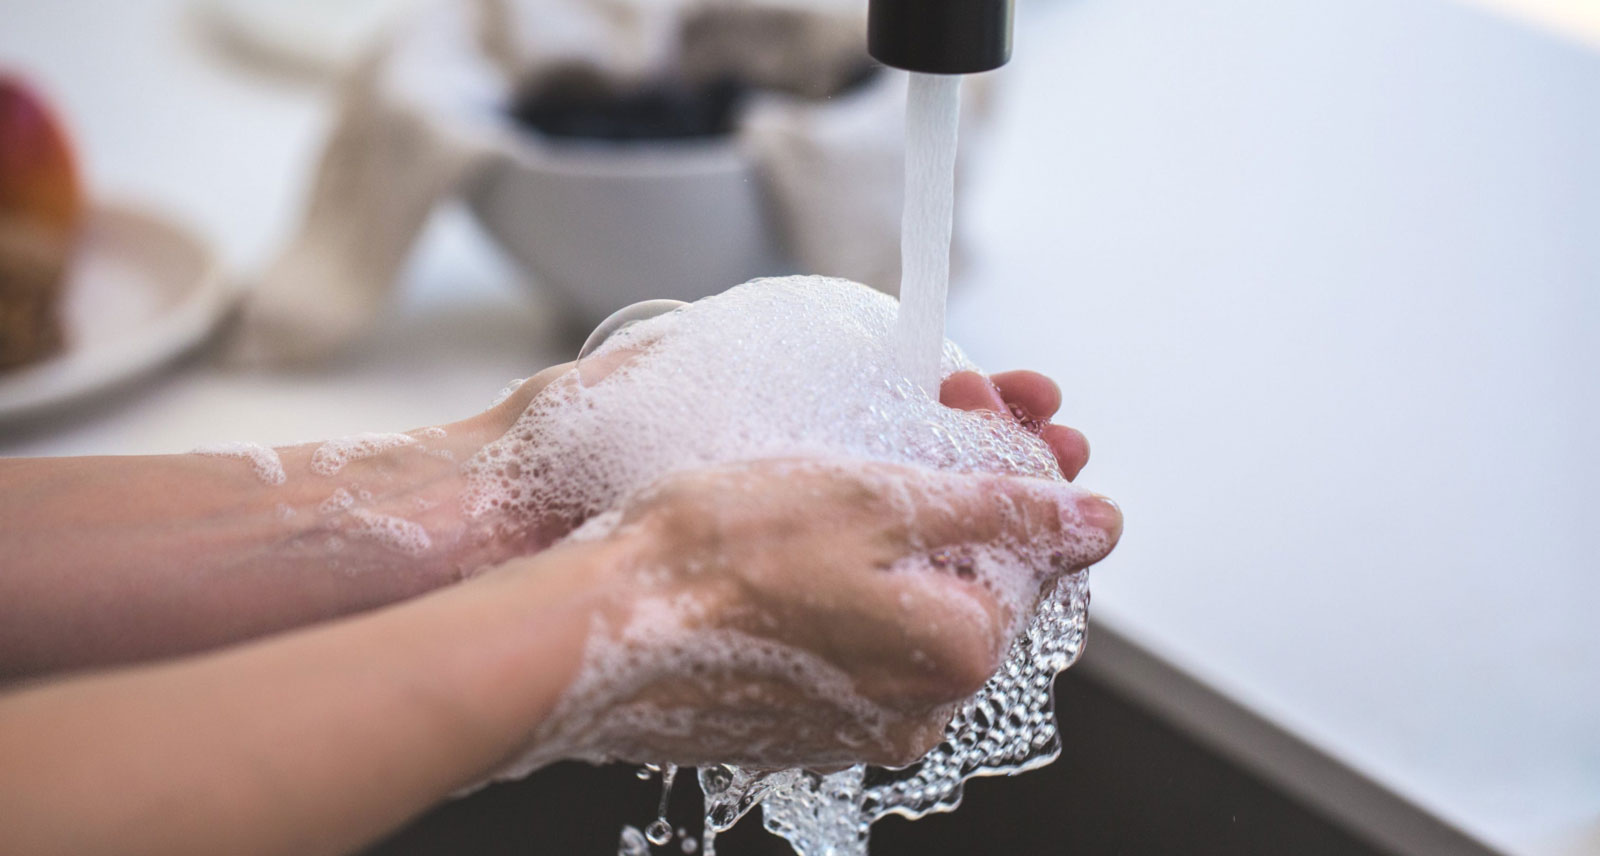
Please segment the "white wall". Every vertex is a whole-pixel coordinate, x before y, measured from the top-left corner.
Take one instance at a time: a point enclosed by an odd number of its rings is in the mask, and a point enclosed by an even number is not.
[[[1043,367],[1064,378],[1068,416],[1086,428],[1096,452],[1084,480],[1125,503],[1125,543],[1094,580],[1097,613],[1468,829],[1528,853],[1600,816],[1600,501],[1600,53],[1446,0],[1063,0],[1024,4],[994,160],[966,210],[983,236],[984,260],[953,309],[952,333],[988,368]]]

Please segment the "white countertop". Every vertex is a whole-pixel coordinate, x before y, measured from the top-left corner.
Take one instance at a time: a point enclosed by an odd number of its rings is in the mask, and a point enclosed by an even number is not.
[[[987,368],[1041,368],[1064,380],[1067,417],[1090,435],[1097,454],[1085,481],[1124,502],[1126,541],[1095,578],[1095,608],[1126,634],[1329,753],[1493,845],[1523,854],[1600,853],[1600,552],[1592,491],[1600,466],[1600,54],[1442,0],[1078,0],[1024,4],[999,125],[969,200],[981,257],[952,304],[951,333]],[[241,73],[210,51],[174,0],[56,2],[0,9],[0,62],[30,70],[65,107],[99,192],[155,200],[210,233],[239,271],[265,260],[292,220],[327,107],[313,89]],[[231,375],[198,360],[91,410],[0,435],[0,455],[171,451],[233,438],[278,443],[453,419],[482,408],[505,380],[565,356],[537,306],[458,213],[445,214],[407,272],[404,298],[370,345],[328,369],[290,377]]]

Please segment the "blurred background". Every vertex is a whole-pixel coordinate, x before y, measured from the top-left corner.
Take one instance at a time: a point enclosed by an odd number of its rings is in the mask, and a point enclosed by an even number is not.
[[[1096,455],[1082,482],[1121,501],[1129,524],[1119,551],[1097,571],[1090,651],[1060,686],[1065,758],[1047,771],[972,785],[967,809],[920,825],[887,824],[879,852],[1286,853],[1600,853],[1600,504],[1600,7],[1588,0],[1018,0],[1014,62],[967,84],[951,335],[984,368],[1045,370],[1065,388],[1064,419],[1089,434]],[[230,439],[276,444],[453,421],[484,408],[505,381],[569,359],[594,321],[636,299],[710,294],[761,273],[848,275],[892,292],[897,281],[902,78],[864,61],[863,0],[686,4],[613,0],[49,0],[0,0],[0,455],[171,453]],[[388,852],[605,852],[618,820],[648,820],[651,795],[608,800],[605,822],[540,807],[641,787],[630,772],[568,770],[448,806],[385,846]],[[990,852],[973,831],[1016,836]]]

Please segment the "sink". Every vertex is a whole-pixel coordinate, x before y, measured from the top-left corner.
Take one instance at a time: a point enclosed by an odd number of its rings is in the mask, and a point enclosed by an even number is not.
[[[1097,675],[1094,643],[1081,663],[1057,679],[1056,697],[1064,744],[1060,760],[1044,769],[1020,775],[969,781],[963,806],[957,812],[910,822],[892,816],[873,827],[873,856],[968,854],[1121,854],[1368,856],[1391,853],[1192,738]],[[639,780],[632,766],[597,767],[569,762],[550,767],[522,781],[498,785],[434,809],[371,850],[368,856],[542,854],[610,856],[616,852],[618,831],[625,822],[641,828],[654,817],[659,782]],[[751,817],[717,840],[721,856],[786,856],[791,852]],[[671,821],[698,834],[699,793],[687,782],[673,794]],[[676,842],[655,852],[681,853]]]

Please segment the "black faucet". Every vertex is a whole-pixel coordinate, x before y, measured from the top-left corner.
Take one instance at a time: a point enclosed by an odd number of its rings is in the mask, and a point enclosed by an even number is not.
[[[871,56],[884,64],[909,71],[938,74],[964,74],[992,70],[1006,63],[1011,56],[1013,0],[870,0],[868,18],[868,49]]]

